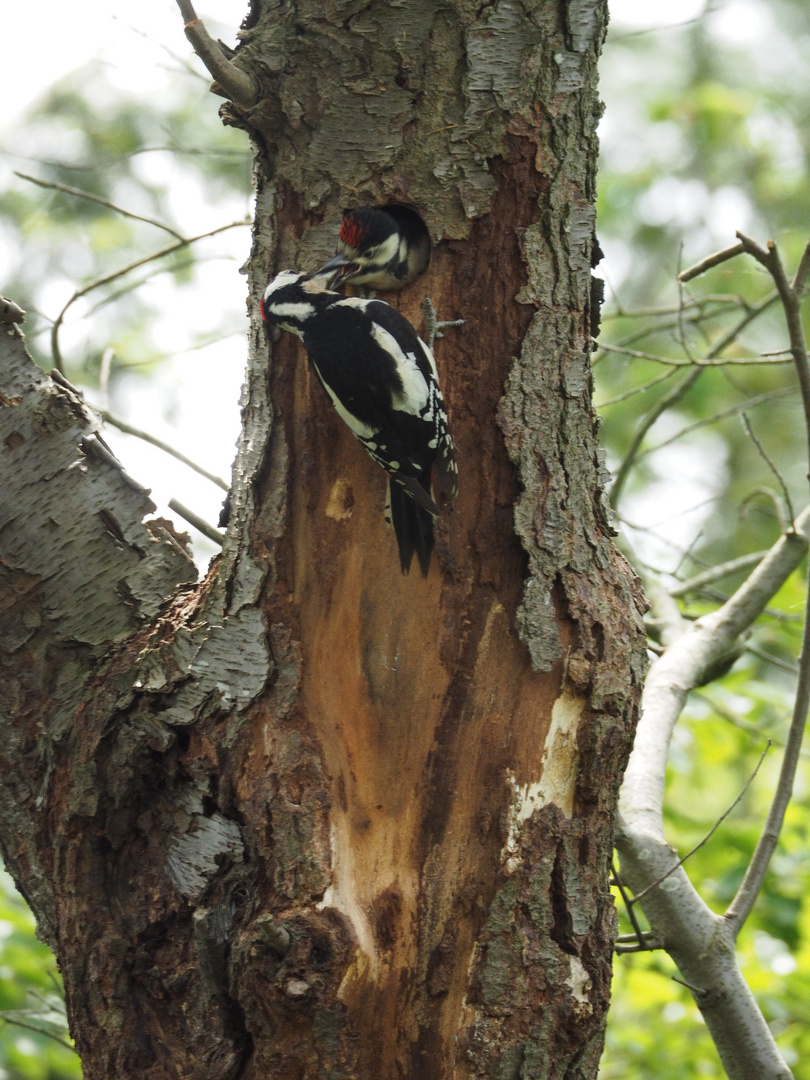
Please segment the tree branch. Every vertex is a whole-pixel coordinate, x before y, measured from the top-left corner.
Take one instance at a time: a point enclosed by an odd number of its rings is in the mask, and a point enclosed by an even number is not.
[[[744,252],[745,248],[742,242],[708,256],[695,265],[677,274],[677,280],[682,283],[686,283],[704,273],[708,270]]]
[[[611,505],[616,509],[631,469],[634,463],[646,434],[663,412],[678,401],[695,383],[704,369],[700,366],[694,369],[687,378],[660,401],[643,420],[617,473],[609,493]],[[774,295],[770,294],[757,304],[752,306],[738,322],[719,339],[709,352],[706,359],[711,360],[717,357],[739,334],[748,325],[764,311],[773,301]]]
[[[220,46],[211,38],[202,21],[198,18],[190,0],[176,0],[185,22],[185,33],[194,50],[215,80],[213,89],[242,107],[248,108],[255,104],[259,96],[258,87],[251,75],[239,67],[226,57]]]
[[[106,422],[124,432],[142,440],[154,446],[173,457],[210,481],[225,491],[229,490],[228,484],[220,477],[206,470],[201,466],[164,441],[114,416],[105,409],[96,409],[97,414]]]
[[[714,915],[701,899],[664,839],[662,811],[665,767],[671,734],[690,689],[700,684],[710,666],[730,650],[741,632],[749,626],[803,557],[807,547],[810,511],[808,507],[735,593],[718,611],[701,619],[665,650],[650,670],[642,702],[642,717],[621,794],[618,845],[624,877],[643,901],[646,915],[693,991],[730,1078],[786,1077],[790,1075],[735,960],[734,942],[759,893],[782,826],[792,791],[810,699],[810,624],[805,615],[796,698],[777,789],[761,836],[741,885],[724,918]],[[810,367],[801,319],[801,292],[810,269],[810,243],[806,247],[792,284],[788,279],[774,242],[764,246],[738,232],[741,248],[752,256],[771,274],[784,310],[804,406],[810,461]],[[698,265],[691,276],[740,252],[734,247]]]
[[[79,299],[98,287],[107,284],[148,263],[173,253],[200,240],[216,235],[224,231],[249,224],[249,222],[235,222],[178,242],[133,262],[122,268],[95,280],[73,293],[56,318],[51,329],[51,347],[54,364],[58,371],[63,372],[64,366],[59,344],[59,331],[69,308]]]
[[[185,242],[180,234],[170,227],[158,221],[131,212],[101,197],[86,191],[56,182],[42,180],[15,170],[14,174],[20,178],[43,188],[55,190],[96,203],[117,213],[128,218],[146,223],[167,232],[178,240]]]
[[[700,589],[704,586],[748,568],[759,563],[769,553],[766,551],[758,551],[735,558],[714,566],[700,573],[668,590],[670,596],[677,598]]]
[[[173,498],[169,502],[169,508],[182,517],[200,532],[220,547],[223,545],[223,535],[213,526],[177,500]]]

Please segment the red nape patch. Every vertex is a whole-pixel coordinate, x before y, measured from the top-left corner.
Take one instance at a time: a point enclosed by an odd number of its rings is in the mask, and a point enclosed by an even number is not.
[[[264,298],[260,299],[260,310],[261,316],[264,321],[267,321],[267,316],[265,311]]]
[[[349,214],[344,216],[339,233],[339,239],[348,246],[355,249],[359,248],[368,235],[369,231],[367,227],[357,220],[353,215]]]

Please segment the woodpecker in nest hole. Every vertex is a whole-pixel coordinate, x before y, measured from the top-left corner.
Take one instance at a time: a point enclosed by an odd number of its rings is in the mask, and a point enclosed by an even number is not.
[[[338,239],[338,253],[322,267],[318,273],[331,273],[333,286],[346,283],[382,291],[400,290],[413,282],[425,272],[430,261],[431,243],[427,228],[417,213],[407,208],[393,204],[382,208],[358,208],[344,211]]]

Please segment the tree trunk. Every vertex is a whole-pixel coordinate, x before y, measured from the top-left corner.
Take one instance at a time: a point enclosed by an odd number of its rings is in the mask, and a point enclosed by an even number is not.
[[[148,501],[97,447],[91,419],[71,390],[28,367],[16,329],[3,336],[3,491],[15,482],[0,525],[3,745],[0,767],[4,856],[61,962],[72,1029],[88,1078],[333,1078],[441,1080],[452,1078],[595,1077],[603,1040],[615,919],[607,878],[616,796],[630,744],[645,651],[634,578],[609,540],[590,394],[590,276],[597,115],[595,67],[606,17],[602,2],[495,4],[477,14],[465,5],[307,3],[254,5],[236,60],[261,89],[256,106],[224,106],[227,121],[246,128],[256,147],[257,217],[249,274],[252,332],[231,522],[222,555],[199,586],[189,587],[189,558],[165,524],[139,525]],[[437,344],[437,359],[459,457],[460,495],[440,524],[431,574],[403,576],[383,516],[385,477],[333,412],[295,339],[285,334],[268,352],[257,311],[266,280],[283,267],[315,269],[333,250],[341,206],[406,201],[424,217],[436,244],[429,274],[391,301],[416,323],[425,291],[443,316],[469,319]]]

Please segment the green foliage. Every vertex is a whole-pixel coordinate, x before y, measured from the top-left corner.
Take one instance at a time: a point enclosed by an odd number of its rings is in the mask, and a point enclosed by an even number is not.
[[[798,63],[796,41],[809,40],[810,14],[805,4],[731,1],[685,25],[652,34],[615,34],[606,51],[602,82],[608,105],[599,193],[599,230],[613,296],[604,313],[602,351],[595,356],[596,396],[610,466],[617,473],[640,432],[644,435],[616,504],[624,539],[638,564],[668,588],[722,562],[772,546],[790,518],[786,490],[795,515],[808,504],[805,418],[789,353],[784,314],[778,304],[765,305],[773,284],[754,260],[740,255],[678,289],[675,272],[734,242],[737,228],[763,242],[774,238],[791,275],[810,236],[810,189],[806,148],[809,79],[807,65]],[[664,818],[667,838],[682,855],[701,841],[744,789],[770,739],[773,743],[740,803],[687,862],[687,873],[708,905],[719,914],[733,899],[760,835],[775,787],[792,708],[807,584],[805,568],[785,585],[755,626],[738,661],[718,680],[693,693],[672,740]],[[739,956],[748,981],[797,1080],[810,1079],[810,862],[806,859],[810,814],[810,768],[802,759],[788,816],[761,895],[739,939]],[[688,1079],[725,1076],[689,990],[672,980],[679,974],[664,952],[618,955],[614,963],[614,997],[600,1076]],[[742,570],[688,593],[680,606],[688,619],[716,608],[751,572]],[[745,18],[756,19],[763,32],[744,38]],[[633,930],[617,896],[624,935]],[[743,325],[759,304],[765,311]],[[716,358],[723,366],[695,368]]]
[[[87,296],[70,307],[59,337],[67,375],[76,382],[92,386],[97,382],[103,353],[109,348],[114,352],[113,373],[137,365],[143,374],[178,346],[161,341],[160,318],[175,296],[178,308],[196,293],[206,260],[245,257],[246,230],[241,230],[241,256],[235,255],[227,233],[182,248],[104,283],[103,279],[180,241],[249,217],[250,159],[244,135],[222,124],[211,104],[206,82],[181,70],[157,100],[134,99],[110,88],[102,68],[92,65],[59,82],[10,140],[10,158],[17,173],[41,183],[16,175],[0,194],[0,229],[8,261],[3,282],[4,293],[17,297],[29,313],[25,329],[36,359],[47,369],[55,362],[49,333],[54,320],[75,291],[92,286]],[[223,337],[235,330],[237,314],[223,303],[222,318],[205,332]],[[203,338],[190,327],[184,348],[195,348]],[[82,198],[65,187],[98,199]]]
[[[71,1047],[64,1010],[64,995],[55,960],[50,950],[36,939],[34,919],[27,906],[15,890],[9,876],[0,870],[0,1022],[0,1079],[26,1080],[80,1080],[81,1071],[79,1059]]]
[[[810,208],[807,155],[810,126],[810,69],[802,52],[810,38],[810,9],[803,0],[729,0],[682,26],[644,35],[614,25],[604,57],[601,82],[607,102],[597,210],[611,298],[602,325],[604,350],[595,356],[596,397],[609,464],[617,472],[648,415],[681,385],[686,387],[646,432],[617,506],[627,546],[667,585],[711,566],[773,544],[788,513],[782,481],[797,513],[808,501],[804,419],[792,367],[783,356],[747,364],[786,347],[783,312],[774,304],[742,328],[753,306],[764,303],[772,285],[753,260],[740,256],[678,290],[676,270],[734,242],[735,228],[777,242],[791,272],[809,236]],[[8,260],[2,289],[29,309],[26,331],[42,366],[51,366],[50,326],[73,292],[174,243],[172,232],[187,237],[247,215],[250,176],[244,135],[220,125],[205,82],[179,72],[160,99],[133,99],[111,90],[98,69],[85,69],[55,88],[10,144],[16,169],[52,184],[78,188],[163,226],[135,220],[97,202],[18,179],[0,188],[0,248]],[[722,678],[694,693],[672,744],[666,811],[667,837],[682,854],[701,841],[750,780],[769,738],[774,742],[740,803],[686,864],[691,878],[712,910],[722,912],[733,896],[758,838],[774,787],[790,713],[807,583],[804,571],[793,576],[759,620],[740,658]],[[804,757],[788,816],[763,892],[738,942],[744,972],[798,1080],[810,1080],[810,772]],[[114,350],[113,371],[151,373],[166,354],[234,331],[232,316],[190,327],[182,345],[167,344],[159,329],[168,306],[182,313],[197,291],[206,259],[236,256],[217,238],[177,251],[94,290],[73,306],[60,336],[69,378],[86,386],[97,383],[105,350]],[[618,955],[602,1080],[723,1078],[718,1058],[688,989],[672,980],[678,971],[663,951]],[[0,895],[0,1010],[54,1009],[53,958],[35,938],[23,903],[10,892]],[[8,1077],[79,1077],[77,1058],[53,1039],[8,1024],[0,1034],[0,1067]],[[712,609],[745,578],[742,571],[688,594],[682,608],[690,619]],[[694,361],[708,361],[725,334],[724,366],[703,368],[693,380]],[[761,447],[757,447],[740,419],[743,411]],[[632,929],[617,898],[624,934]],[[759,21],[746,39],[745,18]]]

